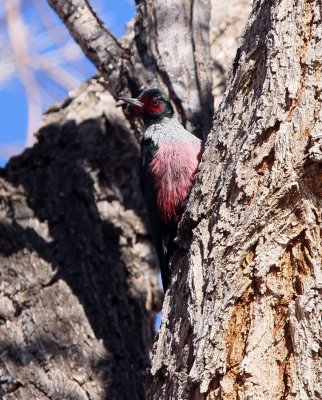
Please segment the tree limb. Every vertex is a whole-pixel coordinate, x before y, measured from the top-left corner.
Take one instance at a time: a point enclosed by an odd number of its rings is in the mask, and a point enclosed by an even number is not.
[[[48,0],[48,3],[60,17],[74,39],[79,45],[85,54],[89,59],[104,76],[110,76],[111,72],[117,70],[124,54],[124,50],[117,40],[108,30],[102,21],[98,17],[89,3],[85,0]]]

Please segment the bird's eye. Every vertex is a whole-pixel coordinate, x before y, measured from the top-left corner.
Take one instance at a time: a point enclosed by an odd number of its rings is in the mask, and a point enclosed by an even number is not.
[[[151,99],[151,104],[155,105],[159,102],[155,99],[153,99],[152,101]]]

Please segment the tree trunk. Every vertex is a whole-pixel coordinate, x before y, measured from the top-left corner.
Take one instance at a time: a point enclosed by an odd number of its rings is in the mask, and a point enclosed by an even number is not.
[[[160,308],[162,297],[157,281],[157,267],[146,228],[143,202],[140,195],[137,171],[138,145],[121,110],[115,107],[115,101],[99,80],[93,79],[74,92],[61,106],[52,108],[44,117],[43,126],[38,134],[38,143],[18,157],[12,159],[5,170],[1,171],[0,184],[1,201],[0,248],[1,281],[0,312],[0,335],[1,339],[0,386],[1,399],[139,399],[144,398],[143,378],[149,363],[148,355],[153,338],[154,312]]]
[[[172,284],[166,295],[163,308],[163,321],[154,350],[151,373],[147,386],[149,399],[290,399],[309,400],[322,398],[321,377],[321,264],[322,254],[320,225],[322,221],[321,208],[322,117],[321,112],[321,1],[255,0],[241,46],[238,50],[233,72],[208,140],[198,176],[181,227],[178,240],[187,253],[175,255],[172,264],[173,273]]]
[[[161,328],[156,341],[146,388],[148,399],[321,399],[321,279],[321,192],[320,187],[322,154],[321,123],[321,0],[255,0],[236,58],[237,39],[245,25],[250,9],[249,1],[243,0],[155,0],[137,1],[137,13],[125,38],[117,41],[106,29],[85,0],[47,0],[60,15],[73,36],[104,77],[92,79],[46,113],[35,146],[12,160],[0,174],[0,397],[4,399],[145,399],[143,383],[148,368],[154,331],[154,313],[161,308],[162,293],[157,284],[157,267],[148,231],[137,171],[141,125],[115,99],[122,94],[136,95],[145,87],[159,86],[168,92],[180,121],[200,137],[206,137],[222,95],[226,91],[216,115],[193,191],[177,239],[181,247],[172,260],[172,282],[164,302]]]

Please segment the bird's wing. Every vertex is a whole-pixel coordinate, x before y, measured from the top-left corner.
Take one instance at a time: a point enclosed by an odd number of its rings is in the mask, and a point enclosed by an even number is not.
[[[149,168],[153,158],[157,151],[157,148],[151,139],[143,139],[141,142],[141,165],[140,176],[142,192],[145,198],[150,224],[150,228],[153,242],[158,256],[163,286],[165,291],[167,289],[169,278],[169,274],[168,263],[169,259],[167,256],[167,242],[169,241],[167,231],[168,229],[162,221],[160,213],[157,206],[157,197],[152,176]]]

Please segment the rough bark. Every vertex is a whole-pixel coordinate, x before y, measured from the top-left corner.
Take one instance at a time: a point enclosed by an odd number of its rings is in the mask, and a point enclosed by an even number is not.
[[[146,227],[143,203],[138,189],[139,185],[137,171],[138,145],[121,110],[115,107],[115,100],[96,79],[85,84],[70,96],[62,106],[52,108],[44,117],[43,127],[38,134],[38,143],[18,157],[12,159],[5,170],[1,171],[0,236],[0,263],[1,269],[0,302],[1,398],[7,399],[140,399],[144,398],[143,377],[149,364],[148,355],[153,336],[154,312],[161,307],[162,297],[157,281],[157,268]]]
[[[213,92],[215,107],[217,109],[222,99],[222,96],[226,89],[229,76],[232,72],[233,62],[235,58],[237,49],[241,34],[245,28],[246,22],[251,10],[252,0],[228,0],[224,1],[218,0],[211,0],[211,15],[209,35],[212,65]]]
[[[322,282],[321,211],[321,92],[322,38],[320,1],[263,0],[255,1],[227,90],[216,116],[189,204],[181,226],[179,241],[188,251],[183,255],[178,253],[173,261],[173,282],[164,300],[163,321],[154,351],[151,373],[147,387],[150,399],[318,399],[322,397],[321,378],[321,286]]]
[[[200,136],[205,136],[210,127],[213,114],[213,81],[222,79],[230,67],[232,53],[226,57],[220,66],[211,64],[210,50],[215,42],[208,43],[213,32],[209,27],[219,0],[137,2],[137,14],[126,37],[119,41],[112,37],[92,10],[87,1],[75,0],[51,1],[77,41],[106,79],[93,79],[71,94],[64,102],[53,107],[46,114],[35,146],[11,161],[0,173],[0,395],[3,399],[144,399],[143,381],[149,361],[149,351],[152,344],[154,312],[160,308],[162,297],[158,287],[156,263],[148,232],[137,173],[139,124],[133,121],[126,109],[117,106],[115,98],[122,93],[137,95],[143,87],[160,86],[169,93],[181,122]],[[235,46],[237,31],[226,30],[227,41],[232,34]],[[247,16],[247,10],[239,19],[239,33]],[[77,22],[81,11],[87,27]],[[106,49],[101,44],[101,38],[106,38]],[[229,18],[236,20],[235,13],[229,13]],[[220,85],[221,95],[226,86]]]

